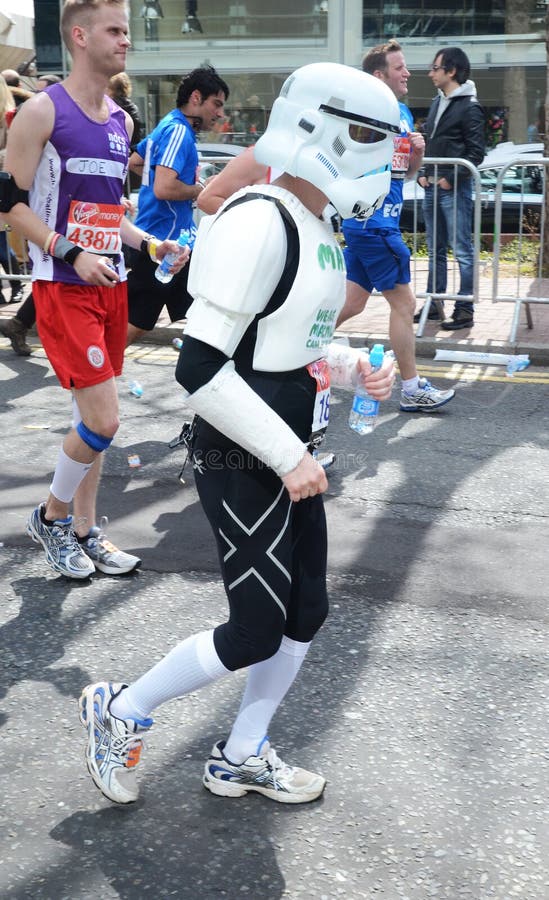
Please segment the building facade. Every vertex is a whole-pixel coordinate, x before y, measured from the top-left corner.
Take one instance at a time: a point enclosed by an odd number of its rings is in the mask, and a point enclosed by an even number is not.
[[[425,115],[434,93],[427,71],[437,49],[451,45],[461,46],[470,58],[479,98],[486,108],[493,131],[492,143],[508,137],[509,116],[515,117],[514,140],[528,140],[527,128],[537,121],[539,106],[544,103],[546,84],[545,16],[547,0],[526,0],[527,13],[520,20],[520,33],[505,34],[510,6],[519,0],[400,0],[388,3],[383,0],[277,0],[276,5],[257,0],[233,3],[222,0],[130,0],[132,49],[128,58],[128,70],[134,86],[133,99],[138,103],[149,130],[173,105],[177,83],[183,73],[206,62],[215,66],[231,88],[225,139],[250,144],[264,128],[272,104],[286,76],[300,64],[329,60],[358,66],[365,52],[373,45],[393,37],[402,42],[411,72],[409,102],[418,121]],[[41,8],[51,0],[39,0]],[[40,47],[37,21],[37,48]]]

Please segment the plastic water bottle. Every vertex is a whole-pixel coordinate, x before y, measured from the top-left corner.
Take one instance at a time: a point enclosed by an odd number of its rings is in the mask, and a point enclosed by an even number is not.
[[[138,381],[134,380],[129,385],[129,392],[134,396],[138,398],[142,397],[143,393],[143,387]]]
[[[174,348],[178,351],[182,348],[183,344],[183,340],[181,338],[177,337],[172,340],[172,344]]]
[[[377,420],[379,407],[379,401],[374,399],[370,396],[361,380],[357,386],[349,416],[349,427],[360,435],[366,435],[371,433],[377,424]],[[382,366],[384,358],[384,347],[380,344],[375,344],[370,352],[369,357],[370,364],[373,370],[377,370]]]
[[[510,357],[507,363],[506,370],[507,376],[514,377],[515,372],[522,371],[528,367],[529,363],[529,359],[527,355],[521,356],[514,356]]]
[[[173,273],[169,271],[179,254],[180,253],[167,253],[157,267],[155,273],[155,278],[165,285],[173,279]],[[190,234],[188,230],[182,229],[177,241],[178,245],[182,248],[189,244]]]

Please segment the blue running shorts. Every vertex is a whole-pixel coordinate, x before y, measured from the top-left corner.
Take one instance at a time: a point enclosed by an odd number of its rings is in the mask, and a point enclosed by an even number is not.
[[[358,284],[370,293],[374,288],[381,292],[392,289],[399,284],[409,284],[411,280],[410,271],[410,260],[411,254],[400,233],[392,230],[367,231],[359,232],[344,229],[346,244],[344,255],[347,271],[347,279]]]

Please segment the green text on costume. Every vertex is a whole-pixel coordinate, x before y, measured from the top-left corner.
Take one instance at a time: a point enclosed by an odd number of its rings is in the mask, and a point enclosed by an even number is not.
[[[331,342],[334,330],[338,309],[320,309],[317,313],[316,319],[310,330],[306,346],[308,348],[321,349]]]
[[[318,261],[322,270],[324,270],[328,267],[342,271],[344,271],[344,265],[343,256],[341,250],[336,246],[321,243],[318,247]]]

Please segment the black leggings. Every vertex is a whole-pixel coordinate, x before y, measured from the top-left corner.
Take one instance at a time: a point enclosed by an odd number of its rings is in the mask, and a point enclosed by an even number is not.
[[[238,448],[219,450],[196,442],[193,459],[199,496],[216,538],[221,568],[229,603],[229,620],[214,630],[215,648],[224,666],[232,671],[269,658],[277,651],[284,635],[298,642],[310,642],[324,621],[328,611],[326,579],[327,532],[323,502],[320,495],[293,504],[277,474]]]

